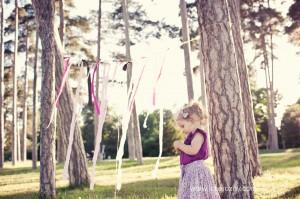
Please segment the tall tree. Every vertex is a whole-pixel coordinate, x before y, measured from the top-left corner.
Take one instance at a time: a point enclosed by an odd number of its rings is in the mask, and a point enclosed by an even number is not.
[[[18,22],[19,24],[18,15],[18,0],[15,0],[15,33],[14,37],[15,41],[14,48],[13,75],[13,117],[12,128],[13,126],[12,133],[12,163],[14,166],[17,160],[17,127],[18,123],[17,118],[17,71],[16,69],[17,65],[18,45]]]
[[[223,1],[213,0],[209,1],[203,0],[198,0],[197,4],[200,39],[201,44],[200,59],[204,66],[207,92],[210,127],[210,131],[212,136],[212,146],[217,186],[224,189],[220,191],[221,197],[230,199],[239,198],[254,198],[250,164],[248,148],[246,140],[246,135],[245,114],[243,108],[239,75],[235,50],[233,39],[231,23],[233,22],[230,15],[228,0]],[[231,187],[233,191],[226,191],[225,187]],[[230,12],[237,12],[235,9]],[[242,187],[243,191],[239,191]]]
[[[101,0],[99,0],[98,17],[98,21],[97,30],[98,28],[97,37],[97,61],[100,61],[101,45],[101,16],[102,12],[101,8],[102,4],[101,5]],[[94,137],[96,138],[97,136],[98,128],[99,118],[96,112],[94,112]],[[97,70],[96,73],[96,96],[98,100],[100,96],[99,93],[99,74],[99,70]],[[94,141],[94,146],[96,149],[96,140],[95,138]],[[98,156],[100,154],[97,154],[97,158]]]
[[[25,60],[25,64],[24,83],[24,88],[23,107],[23,125],[21,137],[20,142],[21,140],[21,160],[24,161],[27,159],[27,101],[28,83],[28,77],[27,73],[28,69],[28,55],[29,51],[28,47],[29,39],[29,31],[28,22],[26,25],[26,42],[25,46],[26,52]]]
[[[37,116],[36,118],[37,110],[37,95],[38,97],[37,88],[37,79],[38,61],[38,55],[39,45],[39,41],[38,24],[36,28],[35,48],[34,62],[33,75],[33,104],[32,123],[32,165],[33,169],[36,169],[37,167]]]
[[[88,173],[88,169],[87,164],[86,155],[81,134],[81,130],[79,125],[77,122],[75,125],[74,139],[73,143],[69,167],[69,178],[71,186],[77,186],[88,185],[90,180]],[[68,144],[70,129],[72,118],[72,114],[74,110],[74,99],[71,88],[68,82],[65,82],[65,86],[63,91],[59,100],[58,117],[58,130],[61,134],[62,143],[67,146]],[[55,41],[55,50],[56,54],[55,54],[57,62],[56,65],[56,82],[55,80],[56,86],[56,90],[59,90],[60,85],[62,81],[64,71],[63,62],[63,51],[61,43],[59,37]],[[59,35],[56,28],[57,35]]]
[[[133,106],[132,113],[129,124],[128,133],[128,143],[129,159],[133,159],[137,158],[139,163],[141,164],[143,163],[142,158],[142,148],[141,141],[140,130],[138,126],[139,124],[136,109],[136,105],[134,101]],[[129,61],[127,65],[127,89],[129,90],[132,73],[132,66],[130,48],[129,28],[129,24],[128,7],[127,0],[122,0],[122,8],[123,18],[125,25],[125,39],[126,53],[126,57],[127,61]]]
[[[67,147],[65,143],[63,141],[63,135],[61,131],[57,131],[57,161],[60,163],[64,162],[66,157]],[[65,22],[64,5],[64,0],[59,0],[59,16],[60,20],[59,27],[59,34],[61,43],[63,48],[64,48],[64,35],[65,27],[64,20]],[[57,118],[56,126],[57,124],[57,128],[56,130],[60,129],[59,125],[60,123]],[[55,61],[59,62],[61,61],[57,60]],[[58,116],[57,117],[58,119]]]
[[[190,39],[188,27],[187,12],[186,4],[185,0],[180,0],[180,13],[182,25],[182,39],[184,43],[183,46],[184,53],[185,67],[185,74],[187,82],[187,86],[188,100],[189,102],[193,100],[194,98],[193,82],[191,66],[190,53]]]
[[[4,116],[4,95],[3,97],[4,91],[3,79],[4,77],[4,7],[4,1],[2,0],[0,2],[0,169],[3,168],[4,160]]]
[[[242,100],[245,117],[246,133],[248,145],[250,163],[253,177],[261,174],[262,170],[261,169],[258,153],[258,147],[256,127],[254,115],[252,97],[250,89],[250,85],[248,80],[249,78],[248,71],[243,50],[243,43],[241,35],[241,27],[240,6],[239,1],[228,0],[232,22],[233,27],[232,30],[236,52],[236,56],[239,77],[240,81]]]
[[[47,128],[51,118],[51,112],[53,107],[55,95],[55,49],[54,26],[55,9],[54,0],[50,1],[43,0],[32,0],[35,10],[36,16],[36,20],[38,23],[38,32],[41,39],[42,49],[42,78],[41,101],[41,136],[40,171],[40,198],[56,198],[55,181],[55,132],[53,123]]]

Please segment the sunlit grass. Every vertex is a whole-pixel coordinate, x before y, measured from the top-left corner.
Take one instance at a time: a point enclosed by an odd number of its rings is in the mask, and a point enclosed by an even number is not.
[[[124,160],[123,165],[123,183],[121,191],[117,193],[117,198],[157,198],[172,199],[176,198],[180,169],[178,164],[179,160],[178,157],[164,157],[161,161],[160,168],[158,172],[158,179],[153,179],[151,174],[157,158],[144,158],[144,165],[139,165],[134,161]],[[281,150],[271,153],[266,151],[262,151],[260,156],[263,168],[263,175],[254,179],[255,198],[261,199],[274,198],[283,199],[289,198],[294,199],[300,199],[300,148],[296,149]],[[38,198],[39,180],[39,170],[32,170],[30,161],[21,163],[14,167],[8,162],[5,163],[5,168],[1,171],[0,178],[0,198]],[[96,188],[92,191],[87,188],[81,188],[73,189],[68,187],[68,181],[62,179],[61,175],[63,167],[62,163],[56,166],[57,198],[114,198],[115,190],[116,174],[115,161],[111,160],[98,162],[97,169]],[[212,159],[210,158],[205,163],[213,174],[213,168]],[[89,166],[91,170],[90,162]]]

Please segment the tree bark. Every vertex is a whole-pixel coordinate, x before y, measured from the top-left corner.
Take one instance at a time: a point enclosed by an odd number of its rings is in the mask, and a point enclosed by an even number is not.
[[[1,57],[0,64],[0,169],[3,168],[4,162],[4,118],[4,107],[3,109],[4,101],[4,95],[3,97],[4,91],[3,79],[4,77],[4,10],[3,5],[4,7],[4,1],[2,0],[0,2],[0,21],[1,19],[0,26],[0,59]]]
[[[137,115],[136,109],[136,105],[134,102],[132,112],[129,124],[128,133],[127,138],[128,136],[128,145],[129,159],[133,160],[134,158],[135,160],[135,155],[136,151],[142,152],[141,146],[141,140],[139,140],[140,134],[139,127],[136,127],[140,124],[136,123],[139,121],[135,118],[139,117]],[[132,66],[130,48],[129,28],[129,24],[128,7],[127,0],[122,0],[122,6],[123,18],[125,25],[125,39],[126,53],[126,57],[129,62],[127,65],[127,89],[129,90],[132,73]],[[142,156],[139,155],[138,163],[142,163]],[[136,131],[138,132],[133,132]]]
[[[77,186],[88,185],[90,180],[88,173],[88,169],[87,164],[86,155],[83,143],[80,126],[76,123],[74,135],[74,138],[70,160],[69,169],[69,180],[71,186]],[[61,134],[62,142],[64,146],[68,146],[70,127],[72,119],[72,115],[73,111],[74,103],[72,92],[69,84],[66,80],[64,89],[61,95],[59,100],[58,117],[58,130]],[[59,90],[63,76],[63,52],[61,48],[60,42],[58,39],[55,41],[56,59],[57,60],[56,67],[56,90]]]
[[[101,41],[101,0],[99,0],[98,15],[98,25],[97,42],[97,61],[100,61],[100,57]],[[94,144],[94,148],[96,148],[96,140],[98,129],[99,117],[95,111],[94,113]],[[99,70],[97,70],[96,73],[96,96],[98,100],[100,96],[99,93]],[[97,156],[97,160],[99,156],[99,154],[98,153]],[[94,86],[93,84],[92,86]]]
[[[38,54],[39,42],[38,25],[36,28],[35,53],[34,62],[33,86],[33,107],[32,126],[32,168],[35,169],[37,168],[37,119],[36,115],[37,111],[36,112],[37,106],[37,94],[38,96],[37,89],[37,70]]]
[[[210,129],[212,141],[212,149],[214,161],[215,174],[217,185],[220,189],[221,198],[231,199],[238,198],[254,198],[250,162],[248,154],[248,145],[245,146],[246,140],[245,115],[243,107],[237,61],[235,58],[235,48],[231,34],[230,19],[227,1],[223,1],[213,0],[209,1],[205,0],[198,0],[197,5],[201,47],[200,60],[203,64],[205,68],[206,89],[207,89],[209,113]],[[238,189],[247,189],[242,191]],[[233,189],[228,191],[227,189]]]
[[[183,42],[185,42],[183,45],[184,54],[185,66],[185,72],[187,84],[188,102],[192,101],[194,98],[193,81],[191,68],[190,51],[190,41],[189,43],[190,38],[188,29],[189,27],[188,26],[187,13],[186,4],[185,0],[180,0],[180,11],[182,26],[182,34]]]
[[[18,22],[19,24],[18,15],[18,2],[19,1],[15,0],[15,33],[14,37],[15,41],[14,53],[13,72],[13,116],[12,127],[13,125],[12,134],[12,163],[14,166],[17,160],[17,116],[17,79],[16,68],[17,64],[18,44]]]
[[[143,164],[143,154],[141,138],[140,130],[140,126],[138,125],[134,125],[134,140],[135,144],[134,142],[135,148],[135,155],[139,164]],[[134,113],[133,118],[136,124],[139,124],[139,119],[136,113],[135,115]],[[133,112],[137,113],[136,112],[136,107],[134,102]]]
[[[67,147],[63,141],[62,135],[63,136],[61,131],[57,131],[57,159],[58,163],[61,163],[65,161],[66,155]],[[59,31],[60,40],[63,47],[64,47],[64,10],[64,0],[59,0],[59,14],[60,18]],[[59,120],[58,116],[55,117],[57,117],[56,124],[57,127],[56,130],[62,129],[59,127],[59,123],[58,120]]]
[[[23,109],[23,125],[21,137],[21,160],[24,161],[27,159],[27,100],[28,84],[27,75],[28,57],[28,51],[29,35],[28,24],[26,24],[27,31],[26,40],[26,52],[25,65],[24,84],[24,90]]]
[[[236,53],[237,62],[240,81],[241,90],[243,106],[245,117],[246,130],[247,142],[252,173],[252,177],[262,174],[259,158],[257,137],[256,126],[254,115],[252,97],[248,79],[249,79],[247,66],[245,60],[243,48],[243,41],[241,35],[240,12],[239,1],[233,0],[228,0],[232,22],[233,27],[232,29]]]
[[[47,129],[47,127],[51,119],[51,112],[54,111],[53,107],[55,95],[55,49],[54,28],[55,6],[55,1],[50,1],[32,0],[35,9],[36,17],[36,21],[38,22],[39,34],[41,39],[42,49],[42,78],[41,101],[41,137],[40,141],[41,145],[40,152],[40,198],[56,198],[55,181],[55,131],[53,122]]]

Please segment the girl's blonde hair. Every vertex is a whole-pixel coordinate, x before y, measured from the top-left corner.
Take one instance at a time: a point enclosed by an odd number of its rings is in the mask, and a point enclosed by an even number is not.
[[[205,124],[207,121],[207,115],[202,107],[199,103],[199,102],[194,101],[187,105],[182,108],[177,115],[176,120],[187,120],[193,122],[200,122],[201,124]]]

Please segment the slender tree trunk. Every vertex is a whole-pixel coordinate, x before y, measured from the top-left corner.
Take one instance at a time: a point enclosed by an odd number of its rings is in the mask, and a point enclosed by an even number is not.
[[[278,136],[277,129],[275,125],[274,103],[274,97],[272,89],[272,82],[269,69],[269,62],[268,53],[266,48],[265,35],[261,35],[263,49],[264,61],[264,66],[266,82],[267,97],[268,119],[268,141],[267,146],[268,144],[268,149],[272,150],[276,150],[279,148],[278,145]]]
[[[4,95],[3,97],[4,91],[3,79],[4,77],[4,7],[4,1],[2,0],[0,2],[0,21],[1,19],[0,26],[0,56],[1,60],[0,61],[0,169],[3,168],[4,160],[4,116],[4,107],[3,109],[4,101]]]
[[[34,65],[33,84],[33,103],[32,130],[32,168],[35,169],[37,168],[37,119],[36,115],[37,111],[36,112],[37,106],[37,94],[38,96],[37,89],[37,68],[38,56],[39,40],[38,27],[37,25],[36,31],[35,50]]]
[[[69,178],[71,186],[77,186],[88,185],[90,180],[88,173],[88,169],[87,164],[86,155],[83,143],[81,131],[80,127],[78,123],[76,123],[74,135],[74,138],[70,160],[69,169]],[[65,86],[59,100],[58,117],[58,123],[59,131],[61,135],[62,142],[64,146],[68,146],[70,127],[72,119],[72,115],[73,111],[74,103],[72,92],[68,82],[65,82]],[[62,51],[60,42],[57,38],[55,42],[56,58],[57,61],[56,66],[56,90],[60,90],[59,89],[63,76],[63,51]]]
[[[41,39],[42,47],[42,73],[41,106],[41,137],[40,141],[41,145],[40,152],[40,198],[56,198],[55,181],[55,132],[54,125],[52,122],[48,128],[47,127],[51,119],[51,112],[54,111],[53,107],[55,96],[55,49],[54,28],[55,6],[55,1],[50,1],[32,0],[35,9],[36,17],[36,21],[38,22],[39,34]]]
[[[138,120],[134,118],[138,118],[136,110],[136,105],[134,102],[131,118],[129,123],[128,134],[128,143],[129,159],[135,159],[135,155],[136,151],[141,152],[142,152],[141,146],[141,140],[139,140],[140,134],[139,128],[136,126],[140,125],[136,122],[138,122]],[[127,89],[129,90],[130,83],[132,74],[132,66],[130,48],[129,27],[129,21],[127,4],[127,0],[122,0],[122,6],[123,18],[125,25],[125,35],[126,51],[126,55],[127,61],[131,61],[127,64]],[[141,158],[142,158],[142,155],[138,155],[138,162],[141,163],[143,162]],[[136,130],[138,132],[133,132]],[[136,145],[135,143],[140,143]],[[135,148],[138,147],[138,149]],[[132,138],[130,137],[133,136]]]
[[[15,0],[15,37],[14,35],[15,42],[14,53],[13,72],[13,116],[12,127],[13,125],[12,134],[12,163],[14,166],[17,160],[17,124],[18,126],[17,117],[17,77],[16,70],[17,64],[18,44],[18,22],[19,24],[18,15],[18,2],[19,1]]]
[[[101,41],[101,7],[101,0],[99,0],[98,17],[98,27],[97,44],[97,61],[100,61],[100,57]],[[96,140],[98,129],[99,117],[95,111],[94,113],[94,144],[94,148],[96,148]],[[100,96],[99,93],[99,70],[97,70],[96,73],[96,96],[98,100]],[[97,160],[99,156],[99,154],[98,153],[97,156]],[[92,86],[94,86],[93,84]]]
[[[16,138],[17,142],[17,161],[21,161],[21,141],[20,140],[21,138],[19,126],[18,124],[16,128],[17,134],[17,140]]]
[[[66,157],[67,145],[65,145],[64,141],[63,143],[62,132],[58,130],[60,129],[61,129],[59,126],[60,123],[58,122],[59,119],[57,119],[56,122],[57,129],[56,127],[57,133],[57,159],[59,163],[60,163],[64,162]],[[64,46],[64,31],[65,27],[64,22],[64,0],[59,0],[59,14],[60,18],[59,31],[60,40],[62,45],[63,48]],[[57,118],[59,117],[57,116],[56,116]]]
[[[26,40],[26,52],[25,65],[24,84],[24,90],[23,109],[23,125],[21,139],[21,160],[24,161],[27,159],[27,99],[28,83],[27,76],[28,58],[28,51],[29,35],[28,24],[26,24],[27,31]]]
[[[241,90],[243,106],[245,116],[246,132],[249,155],[252,173],[252,177],[262,174],[259,158],[257,137],[256,126],[254,115],[252,97],[248,79],[249,79],[247,66],[245,60],[243,48],[243,41],[241,37],[241,23],[239,1],[233,0],[228,0],[233,27],[232,29],[233,33],[234,43],[235,45],[238,70],[240,81]]]
[[[185,0],[180,0],[180,11],[182,26],[182,34],[183,42],[185,42],[183,45],[184,52],[185,66],[185,73],[187,82],[187,86],[188,100],[189,102],[193,100],[194,98],[193,81],[191,68],[190,51],[190,41],[189,43],[190,38],[188,29],[189,27],[188,26],[187,13],[186,4]]]
[[[228,4],[227,0],[223,1],[213,0],[198,0],[197,5],[200,32],[201,48],[200,58],[205,68],[205,76],[207,88],[209,112],[210,129],[212,141],[212,147],[214,162],[215,174],[217,185],[220,189],[221,198],[232,199],[242,199],[254,198],[250,164],[248,148],[246,140],[245,114],[243,108],[239,76],[234,44],[231,33],[231,22],[228,9]],[[227,188],[232,188],[232,191],[223,190]]]
[[[135,137],[134,141],[135,143],[134,142],[135,148],[135,155],[139,164],[143,164],[143,155],[142,146],[140,130],[140,126],[138,125],[134,125],[134,129],[135,128],[133,132],[134,132],[134,139]],[[137,115],[138,114],[133,114],[133,118],[136,124],[139,124],[139,119]],[[134,102],[134,107],[133,112],[136,112],[136,107]]]

